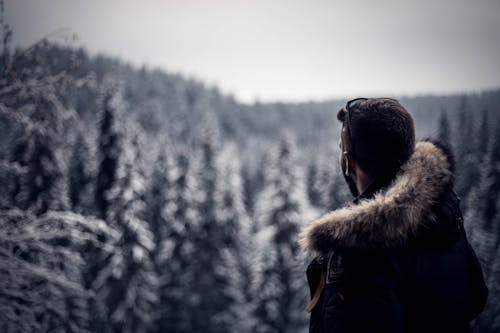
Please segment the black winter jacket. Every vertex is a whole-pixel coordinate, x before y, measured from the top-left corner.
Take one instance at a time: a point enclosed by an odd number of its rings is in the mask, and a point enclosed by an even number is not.
[[[488,292],[479,262],[467,239],[459,206],[459,199],[453,189],[453,157],[447,149],[437,142],[421,141],[416,144],[415,151],[395,177],[373,183],[348,206],[328,213],[306,226],[300,234],[300,242],[302,247],[317,254],[306,271],[312,299],[311,305],[310,332],[334,333],[345,332],[469,332],[469,324],[484,308]]]

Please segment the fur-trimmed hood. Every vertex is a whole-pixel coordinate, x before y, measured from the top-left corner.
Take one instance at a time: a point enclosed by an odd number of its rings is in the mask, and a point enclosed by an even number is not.
[[[418,231],[425,219],[433,219],[433,213],[431,208],[444,190],[453,180],[453,156],[443,145],[430,141],[417,141],[413,154],[400,170],[392,182],[386,187],[379,190],[370,198],[361,199],[357,204],[351,203],[347,206],[327,213],[305,226],[299,234],[299,243],[302,248],[317,254],[325,254],[333,248],[347,248],[366,249],[391,248],[399,246]]]

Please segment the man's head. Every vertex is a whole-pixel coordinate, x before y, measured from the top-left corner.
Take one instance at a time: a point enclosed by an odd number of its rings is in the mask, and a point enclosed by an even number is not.
[[[396,100],[387,98],[364,98],[349,101],[344,108],[338,111],[337,118],[342,124],[341,135],[341,155],[340,160],[344,176],[354,196],[359,195],[355,185],[359,181],[360,176],[371,179],[377,179],[393,177],[401,165],[406,162],[413,152],[415,145],[415,133],[413,119],[407,110]]]

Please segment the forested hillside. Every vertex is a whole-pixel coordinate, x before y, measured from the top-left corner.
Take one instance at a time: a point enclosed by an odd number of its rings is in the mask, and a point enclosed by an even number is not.
[[[198,81],[158,69],[134,67],[106,56],[91,56],[84,51],[42,42],[30,48],[13,50],[6,34],[0,58],[0,290],[0,331],[5,332],[306,332],[308,315],[305,309],[309,295],[304,271],[310,258],[299,252],[296,240],[299,227],[314,218],[349,201],[349,192],[339,171],[338,152],[339,125],[335,114],[346,100],[296,103],[262,103],[244,104]],[[498,332],[500,321],[500,90],[464,95],[404,97],[398,98],[415,118],[418,137],[436,136],[452,145],[457,164],[456,189],[460,197],[468,235],[482,262],[490,290],[488,307],[475,323],[475,332]]]

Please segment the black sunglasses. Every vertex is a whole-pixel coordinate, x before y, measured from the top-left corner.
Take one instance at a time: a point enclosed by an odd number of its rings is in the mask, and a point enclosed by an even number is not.
[[[351,113],[352,109],[356,107],[360,103],[368,100],[368,98],[366,98],[360,97],[362,98],[357,98],[349,100],[346,104],[345,108],[347,115],[348,120],[347,123],[348,132],[350,144],[352,147],[351,155],[352,153],[354,156],[355,149],[355,145],[354,138],[352,134],[351,123]],[[381,99],[385,99],[393,101],[398,102],[396,99],[383,97],[385,98],[381,98]]]

